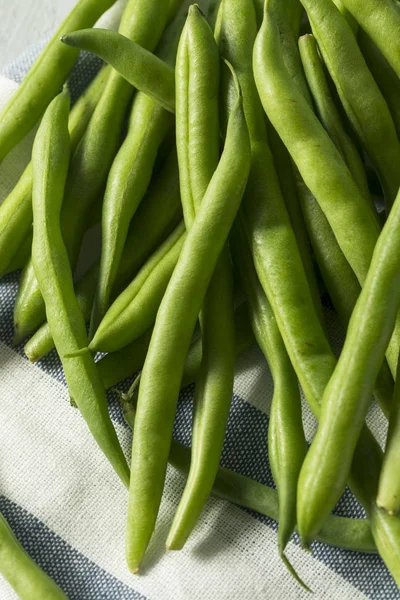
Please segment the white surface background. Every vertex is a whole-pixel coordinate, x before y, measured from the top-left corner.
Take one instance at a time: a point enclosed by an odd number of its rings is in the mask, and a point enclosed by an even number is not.
[[[47,34],[52,33],[76,3],[77,0],[0,0],[0,69],[17,58],[26,48],[39,41]]]

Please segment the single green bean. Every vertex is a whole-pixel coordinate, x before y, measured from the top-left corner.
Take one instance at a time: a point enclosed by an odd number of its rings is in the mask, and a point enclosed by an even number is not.
[[[186,235],[183,221],[170,235],[153,254],[144,265],[128,287],[118,297],[107,312],[89,346],[90,351],[114,352],[119,350],[141,336],[154,322],[159,306],[179,257]]]
[[[357,35],[358,29],[358,24],[354,17],[351,14],[344,5],[342,1],[343,0],[333,0],[334,3],[338,9],[341,13],[346,19],[354,33]]]
[[[175,85],[173,68],[164,61],[141,46],[118,33],[105,29],[95,29],[91,28],[70,33],[63,37],[61,41],[69,46],[90,52],[96,55],[116,69],[121,76],[132,85],[157,101],[168,111],[175,113]]]
[[[355,448],[367,411],[374,384],[389,341],[400,304],[400,239],[398,233],[400,222],[400,193],[376,245],[367,279],[351,316],[344,346],[336,368],[323,396],[319,427],[301,471],[298,495],[298,523],[302,538],[307,543],[320,528],[343,491],[348,477]]]
[[[400,12],[396,3],[391,0],[380,0],[378,3],[373,0],[367,0],[364,2],[360,0],[342,0],[343,4],[353,16],[365,32],[367,33],[377,46],[400,79],[400,48],[398,34],[400,26]]]
[[[284,551],[296,526],[296,501],[298,476],[307,451],[307,446],[302,424],[301,401],[298,382],[285,347],[273,312],[258,279],[241,218],[239,213],[231,237],[231,245],[234,263],[239,272],[241,283],[247,297],[251,324],[258,343],[270,367],[274,385],[274,391],[270,415],[268,442],[269,450],[269,459],[273,476],[278,489],[279,501],[279,517],[278,546],[281,557],[292,573],[302,585],[304,585],[297,575],[285,556]]]
[[[135,90],[115,71],[111,70],[107,83],[84,135],[72,157],[61,214],[62,234],[69,254],[71,265],[75,268],[90,212],[94,204],[103,192],[110,167],[117,151],[124,123],[126,110]],[[155,0],[129,0],[125,8],[121,21],[119,31],[124,35],[132,38],[141,45],[151,49],[156,46],[165,26],[167,9],[167,3],[160,4]],[[44,304],[34,276],[32,264],[28,263],[17,299],[15,321],[19,330],[16,334],[17,339],[22,339],[45,321]]]
[[[140,206],[131,223],[115,285],[115,296],[122,291],[150,255],[167,236],[178,223],[182,215],[179,191],[179,183],[176,153],[174,148],[170,154],[161,173],[153,181],[148,190],[145,201]],[[85,320],[89,319],[92,311],[94,296],[97,285],[99,262],[96,267],[87,272],[77,284],[76,289],[77,298]],[[29,359],[34,362],[44,357],[55,346],[50,331],[46,322],[39,329],[30,339],[25,346],[24,350]]]
[[[101,15],[114,4],[115,0],[80,0],[58,29],[37,59],[16,92],[2,110],[0,114],[0,162],[11,149],[30,131],[39,120],[51,99],[56,95],[63,84],[78,55],[78,51],[64,47],[59,42],[60,34],[94,25]]]
[[[296,40],[298,38],[300,30],[302,18],[304,13],[304,9],[300,1],[301,0],[285,0],[283,5],[286,12],[287,18],[292,28],[293,33]],[[264,4],[264,0],[254,0],[254,4],[256,11],[257,20],[258,28],[261,27],[263,16]]]
[[[397,75],[378,48],[367,34],[360,28],[358,32],[358,43],[368,66],[376,81],[388,105],[396,128],[397,134],[400,138],[400,104],[399,100],[400,94],[400,81]]]
[[[342,120],[330,91],[319,54],[314,36],[309,34],[299,38],[299,49],[305,76],[311,92],[316,110],[317,115],[330,137],[341,154],[347,166],[364,197],[370,200],[370,194],[366,177],[364,166],[357,149],[353,141],[348,134],[343,124]]]
[[[0,275],[4,273],[30,233],[32,226],[32,168],[30,163],[23,173],[14,189],[0,206]],[[75,149],[82,137],[104,88],[111,68],[101,70],[94,80],[83,93],[72,108],[69,121],[69,128],[71,139],[71,151]]]
[[[151,178],[158,150],[174,123],[173,115],[168,112],[158,103],[140,91],[134,100],[130,117],[130,123],[127,136],[113,163],[109,174],[103,206],[102,231],[102,248],[99,280],[94,303],[90,328],[90,337],[92,337],[110,305],[110,297],[120,263],[123,249],[126,239],[130,222],[144,195]],[[175,19],[167,29],[157,49],[157,54],[170,65],[174,66],[179,38],[185,21],[189,0],[185,0]]]
[[[255,511],[276,521],[279,521],[279,510],[278,493],[270,487],[220,466],[211,492],[216,496],[232,503]],[[331,515],[316,539],[331,546],[357,552],[376,553],[376,547],[372,537],[369,522],[365,519],[353,519]],[[191,462],[191,454],[190,449],[172,439],[169,457],[170,464],[183,473],[187,475]],[[121,404],[127,424],[133,429],[136,413],[134,404],[130,401],[122,398]]]
[[[331,0],[322,0],[316,3],[309,0],[301,0],[307,12],[313,32],[325,63],[337,89],[341,102],[352,125],[377,171],[384,191],[387,209],[389,212],[400,185],[400,175],[398,167],[400,163],[400,144],[390,112],[385,100],[365,62],[354,34],[346,19],[335,6]]]
[[[170,529],[166,544],[168,549],[181,549],[193,530],[209,495],[219,466],[233,392],[235,360],[233,279],[230,257],[226,246],[218,261],[205,297],[200,317],[202,336],[202,364],[195,392],[192,434],[192,462],[188,478]],[[197,8],[191,8],[179,45],[176,69],[176,134],[183,210],[186,224],[189,231],[200,208],[205,193],[218,164],[219,154],[219,105],[220,57],[212,30]]]
[[[72,274],[66,249],[63,243],[60,225],[60,213],[69,164],[70,150],[70,141],[68,127],[69,96],[64,92],[54,99],[45,113],[35,139],[32,155],[33,175],[33,199],[34,233],[32,251],[32,257],[35,271],[46,305],[46,312],[57,350],[62,360],[68,387],[96,441],[125,485],[129,485],[129,470],[109,415],[105,393],[90,352],[73,359],[64,358],[66,354],[75,352],[88,344],[85,323],[74,293]]]
[[[21,600],[58,600],[67,600],[67,596],[64,593],[56,584],[31,558],[25,551],[18,541],[4,517],[0,512],[0,573],[8,582]]]
[[[283,119],[275,118],[275,125],[280,125],[278,131],[298,163],[303,153],[303,171],[312,170],[322,179],[315,178],[321,190],[324,178],[324,187],[332,182],[328,175],[337,170],[338,165],[343,165],[340,155],[333,153],[334,161],[327,161],[325,169],[318,160],[323,154],[322,150],[326,145],[326,138],[332,144],[320,124],[318,128],[311,118],[312,113],[306,100],[291,86],[290,77],[284,65],[280,43],[279,29],[274,18],[274,6],[272,0],[267,0],[265,7],[265,18],[254,48],[254,64],[256,79],[264,104],[268,104],[275,98]],[[398,558],[398,549],[400,545],[400,520],[389,516],[376,507],[376,496],[382,456],[379,446],[367,427],[364,427],[357,444],[352,467],[350,483],[357,496],[362,503],[371,522],[371,529],[380,553],[386,564],[399,583],[400,573]],[[301,320],[295,319],[288,322],[292,335],[283,337],[297,375],[309,405],[318,418],[320,411],[319,404],[334,369],[335,361],[332,354],[327,355],[328,363],[320,362],[315,369],[312,349],[315,344],[320,345],[320,336],[314,325],[308,328],[308,335],[305,339],[310,351],[305,353],[303,348],[299,347],[300,353],[294,352],[291,346],[296,341]],[[322,128],[322,145],[315,143],[314,134]],[[258,275],[264,288],[267,273],[260,269]],[[356,194],[359,193],[356,184],[350,180]],[[360,206],[367,206],[364,199],[360,196]],[[278,117],[276,106],[273,102],[274,116]],[[350,234],[354,243],[354,228]],[[344,176],[349,178],[348,171],[344,171]],[[371,222],[375,223],[371,210]],[[310,176],[311,183],[316,181]],[[336,234],[339,239],[340,230]],[[310,162],[306,163],[306,156]]]
[[[132,470],[128,516],[127,559],[130,570],[134,572],[138,570],[155,525],[162,494],[178,395],[185,360],[196,321],[208,286],[238,209],[247,180],[250,163],[250,152],[247,127],[243,112],[240,92],[231,111],[225,145],[221,159],[208,188],[194,222],[188,233],[181,255],[159,310],[149,349],[142,373],[137,416],[132,452]],[[165,347],[166,335],[170,343]],[[147,474],[143,478],[143,468]]]
[[[362,288],[339,246],[331,228],[325,216],[314,197],[305,185],[298,174],[297,183],[301,205],[315,256],[327,289],[343,326],[347,329],[350,318]],[[394,387],[394,382],[388,365],[385,359],[379,372],[375,385],[374,393],[385,416],[389,418]]]

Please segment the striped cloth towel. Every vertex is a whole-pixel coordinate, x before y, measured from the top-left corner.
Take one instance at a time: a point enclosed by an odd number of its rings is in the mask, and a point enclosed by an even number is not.
[[[12,315],[20,274],[14,273],[0,280],[0,508],[22,544],[33,558],[62,588],[71,600],[213,600],[301,599],[310,597],[292,578],[281,563],[277,552],[276,525],[274,521],[215,498],[209,500],[194,534],[181,553],[164,552],[165,539],[184,484],[184,477],[169,467],[162,509],[141,576],[132,576],[125,565],[124,550],[127,493],[96,446],[77,410],[71,408],[60,362],[55,352],[37,364],[30,364],[20,347],[12,348]],[[222,460],[222,465],[273,487],[267,452],[267,433],[273,385],[268,367],[258,348],[252,347],[238,358],[233,400]],[[313,591],[316,599],[345,600],[390,600],[400,596],[380,557],[349,552],[314,543],[310,554],[302,551],[295,535],[288,548],[288,557]],[[30,156],[32,139],[31,135],[0,164],[0,201],[6,197]],[[7,68],[0,77],[0,105],[7,100],[28,71],[43,42]],[[174,438],[190,446],[193,388],[182,392],[175,424]],[[83,53],[78,62],[71,81],[72,94],[76,98],[99,69],[99,61]],[[132,436],[121,415],[115,392],[109,392],[110,411],[124,450],[128,456]],[[345,516],[363,517],[362,508],[347,489],[335,513]],[[374,403],[367,419],[382,444],[385,436],[385,421]],[[343,335],[333,313],[325,309],[333,346],[339,349]],[[315,420],[304,405],[304,425],[309,440],[315,431]],[[10,600],[17,597],[0,577],[0,600]],[[118,7],[105,16],[102,26],[114,26],[118,21]],[[86,246],[86,258],[93,242],[89,239]]]

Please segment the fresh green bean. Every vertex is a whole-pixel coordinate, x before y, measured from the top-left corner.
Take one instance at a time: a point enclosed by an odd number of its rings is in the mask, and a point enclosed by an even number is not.
[[[56,95],[63,84],[78,55],[78,51],[62,46],[59,42],[61,32],[65,33],[78,29],[92,26],[106,10],[114,4],[115,0],[80,0],[53,36],[36,61],[16,92],[2,110],[0,114],[0,162],[11,149],[30,131],[39,120],[51,99]]]
[[[299,582],[303,585],[283,553],[296,526],[296,501],[298,476],[307,451],[307,446],[302,425],[301,400],[297,379],[282,339],[274,314],[257,277],[241,218],[239,213],[231,237],[231,245],[234,263],[239,272],[241,282],[248,301],[251,324],[258,343],[270,367],[274,385],[274,392],[271,406],[268,441],[269,449],[269,459],[273,476],[278,489],[279,501],[279,516],[278,547],[282,559]]]
[[[322,0],[316,3],[309,0],[301,0],[307,12],[313,32],[325,63],[337,89],[340,98],[349,120],[362,143],[370,159],[377,171],[384,191],[387,209],[389,212],[400,185],[400,175],[398,167],[400,163],[400,144],[388,106],[364,60],[354,34],[345,18],[336,7],[331,0]]]
[[[304,13],[304,9],[300,1],[301,0],[284,0],[283,4],[286,14],[288,20],[292,28],[292,31],[296,40],[298,38],[300,30],[302,18]],[[256,11],[257,20],[258,28],[261,26],[263,18],[264,0],[254,0],[254,4]]]
[[[32,169],[30,163],[23,173],[14,189],[0,206],[0,275],[5,272],[21,247],[32,228]],[[71,147],[72,151],[76,148],[85,131],[106,83],[110,69],[106,68],[101,70],[72,108],[69,121],[69,128],[71,139]]]
[[[255,511],[276,521],[279,519],[279,505],[277,492],[271,488],[258,482],[224,468],[220,467],[213,486],[212,493],[216,496],[232,503]],[[372,537],[369,522],[365,519],[353,519],[331,515],[316,539],[331,546],[353,551],[369,553],[376,553],[376,547]],[[169,463],[184,474],[188,473],[191,462],[190,449],[172,439],[169,457]],[[121,404],[127,424],[133,429],[136,413],[134,404],[129,400],[122,398]]]
[[[202,364],[195,392],[192,437],[192,462],[187,481],[169,532],[166,545],[168,549],[181,549],[194,528],[209,495],[219,466],[233,392],[235,360],[233,280],[230,257],[226,246],[219,259],[205,297],[200,318],[202,334]],[[198,9],[194,7],[190,11],[179,46],[176,69],[176,134],[183,210],[187,227],[189,231],[200,208],[205,193],[218,164],[219,154],[219,71],[220,57],[212,31]]]
[[[359,0],[342,0],[343,4],[353,16],[362,28],[372,39],[400,79],[400,48],[399,44],[398,33],[400,26],[400,12],[396,3],[391,0],[381,0],[377,2],[370,0],[363,1]]]
[[[347,329],[350,318],[362,288],[339,246],[331,228],[325,216],[314,197],[305,185],[299,174],[297,183],[301,205],[315,256],[329,294],[343,326]],[[385,359],[379,372],[375,385],[374,393],[385,416],[389,417],[394,387],[393,379],[388,365]]]
[[[197,318],[220,253],[225,243],[239,206],[247,179],[250,163],[250,152],[247,127],[243,112],[240,92],[231,111],[225,145],[220,162],[214,174],[193,224],[190,229],[179,260],[159,310],[149,349],[142,373],[137,416],[132,452],[132,470],[128,516],[127,559],[129,568],[135,573],[138,569],[154,528],[163,490],[167,462],[172,435],[174,417],[184,363]],[[166,336],[169,342],[167,348],[165,344]]]
[[[337,366],[323,396],[321,417],[319,427],[303,466],[299,481],[298,514],[299,529],[303,539],[308,542],[322,525],[344,489],[350,470],[355,447],[366,415],[373,387],[391,335],[400,303],[400,262],[397,258],[400,254],[400,238],[398,234],[400,223],[400,193],[376,245],[367,279],[351,316],[345,343]]]
[[[21,600],[58,600],[67,600],[67,596],[64,593],[56,584],[31,558],[25,551],[18,541],[6,520],[2,514],[0,514],[0,573],[8,582],[18,595]]]
[[[368,66],[376,81],[388,105],[396,128],[397,134],[400,138],[400,104],[399,100],[400,94],[400,81],[397,75],[380,51],[368,35],[360,28],[358,32],[358,43]]]
[[[121,381],[133,375],[143,367],[150,341],[152,330],[149,329],[146,333],[125,348],[117,352],[108,354],[102,358],[96,363],[99,371],[100,376],[106,389],[113,387]],[[255,341],[249,321],[247,306],[244,303],[235,310],[235,344],[236,354],[238,355],[255,343]],[[202,358],[202,345],[200,337],[191,344],[187,357],[181,382],[181,387],[185,387],[197,381],[199,377]]]
[[[89,346],[90,351],[114,352],[119,350],[141,336],[154,322],[159,306],[179,257],[186,235],[183,221],[170,235],[148,260],[128,287],[118,297],[107,312]]]
[[[150,255],[178,223],[182,215],[182,210],[180,202],[178,170],[175,148],[170,153],[163,169],[151,184],[146,196],[146,200],[140,206],[131,223],[115,285],[115,296],[122,291]],[[86,320],[90,319],[98,276],[98,262],[96,267],[87,272],[77,284],[76,291],[78,302]],[[30,360],[34,362],[45,356],[54,346],[48,326],[45,322],[26,344],[24,350]]]
[[[152,99],[139,91],[134,101],[130,117],[130,123],[127,136],[113,163],[109,174],[103,206],[102,231],[102,248],[99,280],[94,303],[90,328],[90,337],[92,337],[109,307],[112,289],[121,260],[121,256],[128,232],[129,223],[143,198],[151,177],[157,153],[162,142],[173,127],[174,121],[173,116]],[[185,21],[189,0],[182,4],[175,19],[166,31],[157,50],[157,54],[170,65],[174,66],[179,38]]]
[[[364,166],[354,143],[348,134],[344,126],[340,115],[331,94],[318,51],[316,42],[314,36],[309,34],[299,38],[299,46],[300,54],[304,71],[313,99],[317,115],[330,137],[341,154],[347,166],[364,197],[370,199],[370,194],[366,177]]]
[[[118,33],[105,29],[95,29],[91,28],[74,32],[63,37],[61,41],[69,46],[90,52],[96,55],[116,69],[120,75],[132,85],[157,101],[168,111],[175,113],[175,91],[174,72],[172,67],[155,55]]]
[[[342,1],[343,0],[332,0],[338,9],[341,13],[346,19],[356,36],[357,35],[358,29],[358,23],[344,5]]]
[[[103,192],[111,164],[115,156],[122,132],[127,107],[133,95],[134,89],[112,69],[107,83],[85,133],[72,158],[66,186],[66,191],[61,213],[62,233],[70,258],[71,264],[75,268],[83,236],[86,230],[88,217],[93,206]],[[151,49],[156,46],[165,26],[168,5],[164,3],[160,4],[155,0],[129,0],[122,17],[119,30],[124,35],[132,38],[141,45]],[[17,339],[22,339],[45,321],[44,305],[34,276],[32,264],[28,263],[20,290],[16,306],[16,322],[19,330],[16,334]]]
[[[32,257],[35,271],[46,305],[46,312],[57,350],[62,360],[68,387],[96,441],[125,485],[129,484],[129,470],[108,412],[106,396],[90,352],[76,358],[64,358],[66,354],[72,353],[87,345],[87,337],[85,323],[74,294],[72,274],[66,249],[63,243],[60,225],[60,213],[70,156],[68,124],[69,96],[64,92],[54,99],[45,113],[35,140],[32,154],[33,176],[33,199],[34,233],[32,251]]]
[[[263,102],[269,109],[274,108],[274,125],[278,126],[278,132],[290,151],[296,158],[296,163],[301,163],[301,154],[305,160],[302,164],[303,172],[312,171],[314,176],[309,175],[308,180],[312,184],[316,182],[320,191],[325,185],[337,192],[335,180],[330,175],[340,167],[340,173],[349,179],[348,170],[342,171],[342,160],[337,152],[332,153],[331,143],[321,125],[311,118],[312,113],[307,102],[291,84],[290,77],[284,65],[280,43],[279,29],[274,18],[274,8],[273,1],[267,0],[265,7],[265,18],[254,48],[254,64],[256,80]],[[400,582],[400,571],[397,557],[400,544],[400,519],[390,517],[376,506],[376,496],[382,456],[379,446],[367,427],[364,427],[357,444],[351,473],[350,484],[364,507],[371,522],[371,528],[381,556],[397,581]],[[283,336],[289,354],[307,400],[317,418],[321,410],[319,404],[334,369],[335,362],[331,353],[327,355],[327,361],[321,361],[314,367],[313,347],[322,343],[320,334],[313,324],[305,338],[308,351],[301,347],[298,352],[293,352],[292,345],[297,341],[298,329],[303,323],[297,319],[290,319],[287,324],[292,332],[291,336]],[[334,161],[327,161],[325,166],[319,159],[324,156],[327,145]],[[260,281],[264,288],[267,272],[257,268]],[[350,186],[355,188],[355,194],[359,194],[358,188],[350,178]],[[357,229],[352,228],[350,235],[355,246],[354,232]],[[360,196],[360,206],[367,206],[364,199]],[[340,208],[333,195],[333,205]],[[282,118],[278,118],[277,104]],[[343,189],[345,197],[350,192]],[[371,222],[375,223],[371,210]],[[316,132],[318,143],[314,141]],[[297,298],[293,302],[294,306],[298,302]],[[344,183],[341,176],[339,184]],[[342,226],[348,225],[344,220]],[[338,230],[337,235],[338,241],[340,237]]]

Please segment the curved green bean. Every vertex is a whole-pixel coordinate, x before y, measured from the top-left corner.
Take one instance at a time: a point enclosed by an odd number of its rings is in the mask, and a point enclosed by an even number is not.
[[[397,75],[380,51],[368,35],[359,27],[357,40],[366,62],[378,85],[388,105],[396,128],[397,134],[400,138],[400,81]]]
[[[60,40],[69,46],[90,52],[96,55],[116,69],[121,76],[133,86],[157,101],[167,110],[173,113],[175,112],[175,88],[174,71],[166,62],[136,43],[116,32],[104,29],[93,28],[70,33]]]
[[[135,98],[131,112],[128,133],[114,161],[109,174],[103,206],[102,231],[102,248],[99,280],[94,303],[90,328],[90,337],[92,337],[110,305],[110,297],[121,260],[121,256],[127,235],[130,221],[142,200],[151,178],[157,153],[161,144],[174,124],[174,117],[158,103],[140,91]],[[185,22],[188,0],[182,6],[173,22],[167,29],[157,49],[157,54],[169,64],[174,65],[179,37]]]
[[[115,71],[111,70],[109,78],[84,135],[72,157],[66,187],[65,195],[61,213],[62,233],[73,269],[75,268],[90,212],[94,204],[103,193],[104,188],[111,164],[116,154],[123,128],[126,110],[134,92],[133,88]],[[167,16],[167,3],[160,4],[155,0],[129,0],[125,8],[121,21],[119,31],[124,35],[131,37],[141,45],[153,50],[163,31]],[[16,306],[17,316],[15,320],[19,329],[15,336],[21,339],[33,331],[45,321],[44,304],[34,276],[32,264],[28,263]]]
[[[377,500],[378,506],[385,509],[391,515],[397,514],[400,510],[400,485],[398,476],[400,467],[400,389],[400,367],[398,366],[395,388],[389,422],[389,428],[382,467],[380,476]]]
[[[164,167],[151,184],[147,193],[145,202],[141,204],[131,223],[115,285],[115,295],[121,292],[141,267],[150,255],[167,236],[178,223],[182,215],[182,209],[180,201],[177,160],[174,148],[167,159]],[[78,302],[86,320],[90,318],[92,310],[94,296],[97,285],[99,262],[96,267],[87,272],[77,284],[76,291]],[[34,362],[42,358],[55,346],[47,323],[44,323],[30,339],[25,346],[24,350],[29,359]]]
[[[32,258],[40,289],[46,304],[46,312],[57,350],[62,360],[68,387],[96,441],[125,485],[129,484],[129,470],[109,415],[105,393],[90,352],[73,359],[62,358],[67,354],[71,354],[88,344],[85,323],[74,294],[72,274],[66,249],[63,243],[60,225],[60,213],[70,157],[68,124],[69,98],[65,92],[53,99],[43,118],[35,139],[32,155],[33,176],[33,199],[34,233],[32,251]]]
[[[219,467],[212,491],[215,496],[235,504],[255,511],[276,521],[279,521],[279,508],[278,493],[271,488],[256,481],[222,467]],[[371,532],[369,521],[365,519],[353,519],[331,515],[316,539],[331,546],[357,552],[373,553],[377,551]],[[172,439],[169,457],[169,463],[184,474],[188,473],[191,462],[191,454],[190,449]],[[135,407],[132,402],[123,398],[121,404],[127,424],[133,429],[136,413]]]
[[[131,283],[117,298],[107,312],[89,346],[90,351],[114,352],[119,350],[141,336],[154,322],[159,306],[179,257],[186,235],[183,221],[159,247],[143,266]]]
[[[228,249],[224,248],[218,261],[204,300],[200,317],[202,336],[202,364],[195,392],[192,435],[192,462],[188,478],[170,529],[166,543],[167,549],[181,549],[187,540],[195,525],[210,493],[220,461],[233,392],[235,358],[233,280],[231,265]],[[193,7],[190,11],[179,45],[176,69],[176,134],[183,210],[188,231],[192,227],[194,219],[200,208],[205,193],[218,164],[219,154],[219,52],[211,29],[198,9]]]
[[[30,163],[24,171],[14,189],[0,206],[0,276],[6,271],[32,229],[32,168]],[[83,93],[72,108],[69,121],[69,128],[71,139],[71,152],[75,149],[81,139],[88,124],[107,81],[110,69],[106,68],[101,70],[94,80]]]
[[[58,600],[67,600],[67,596],[64,593],[56,584],[31,558],[25,551],[18,541],[4,517],[0,512],[0,572],[17,594],[21,600]]]
[[[370,200],[370,194],[366,177],[364,166],[357,149],[353,141],[348,134],[343,124],[342,120],[330,91],[328,83],[326,79],[323,67],[318,51],[316,42],[313,35],[308,34],[299,38],[299,50],[306,79],[311,92],[318,117],[334,143],[340,152],[347,166],[364,197]]]
[[[127,543],[126,547],[128,566],[135,573],[138,569],[154,528],[162,494],[176,406],[184,363],[198,315],[215,267],[238,209],[247,180],[250,163],[250,153],[247,127],[243,113],[241,96],[239,94],[230,114],[226,141],[221,159],[208,188],[194,222],[188,233],[181,255],[159,310],[148,354],[143,368],[132,452],[132,470],[128,516]],[[166,335],[169,341],[168,349],[164,346]],[[147,474],[143,478],[143,468]]]
[[[301,584],[303,584],[284,555],[284,551],[296,526],[296,504],[298,476],[307,451],[307,447],[302,424],[301,401],[298,382],[285,347],[273,312],[258,279],[242,222],[238,214],[231,238],[231,245],[234,263],[239,272],[241,282],[248,301],[251,324],[258,343],[270,367],[274,385],[274,391],[270,415],[268,442],[269,450],[269,459],[273,476],[278,489],[279,503],[279,518],[278,545],[280,554],[285,563]]]
[[[400,26],[400,13],[397,4],[391,0],[380,0],[378,3],[373,0],[367,0],[364,2],[360,0],[342,0],[343,4],[357,21],[362,28],[372,39],[400,79],[400,48],[398,34]]]
[[[298,494],[298,524],[302,538],[307,543],[320,528],[343,491],[348,477],[355,448],[367,411],[374,384],[392,332],[400,302],[400,239],[398,234],[400,223],[400,198],[399,194],[375,248],[369,273],[350,320],[345,343],[336,368],[323,396],[321,416],[318,429],[301,471]]]
[[[389,211],[397,194],[400,183],[400,175],[398,167],[400,163],[400,144],[388,106],[364,60],[354,34],[345,18],[330,0],[322,0],[316,3],[309,0],[301,0],[307,12],[313,32],[325,63],[336,87],[343,106],[352,125],[377,171],[384,191],[387,209]]]
[[[78,55],[78,51],[64,47],[59,43],[60,33],[92,26],[106,10],[114,4],[115,0],[79,0],[77,4],[61,25],[37,59],[18,89],[0,113],[0,161],[34,126],[38,122],[51,99],[56,95],[63,84]]]

